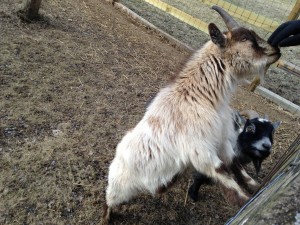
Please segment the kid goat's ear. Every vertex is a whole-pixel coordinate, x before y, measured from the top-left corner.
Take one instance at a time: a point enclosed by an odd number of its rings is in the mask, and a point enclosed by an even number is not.
[[[214,41],[212,42],[220,47],[225,47],[226,39],[224,35],[223,34],[214,23],[210,23],[208,26],[209,33],[212,41]]]
[[[278,122],[274,122],[273,125],[274,129],[276,129],[280,126],[281,122],[282,121],[276,121]]]

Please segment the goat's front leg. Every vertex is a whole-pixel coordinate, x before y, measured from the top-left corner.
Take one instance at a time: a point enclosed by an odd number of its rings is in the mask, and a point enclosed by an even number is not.
[[[209,157],[200,159],[196,157],[191,157],[191,161],[196,170],[201,173],[213,180],[218,182],[222,188],[225,196],[230,203],[238,205],[242,207],[247,200],[251,197],[245,192],[243,190],[239,185],[234,179],[229,168],[219,159],[215,152],[211,151]]]
[[[240,163],[237,157],[236,156],[233,160],[231,166],[230,164],[230,168],[235,176],[237,180],[238,184],[242,185],[247,191],[251,194],[255,193],[258,189],[259,188],[259,184],[250,176],[248,174],[241,164]]]
[[[231,175],[230,170],[231,169],[227,168],[224,164],[219,165],[216,169],[215,167],[215,172],[213,176],[218,182],[223,190],[223,192],[225,196],[229,201],[230,202],[236,204],[241,207],[242,206],[247,202],[250,196],[246,193],[241,188]]]

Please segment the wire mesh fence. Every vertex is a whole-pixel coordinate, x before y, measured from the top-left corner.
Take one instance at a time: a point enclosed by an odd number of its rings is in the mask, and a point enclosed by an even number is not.
[[[300,5],[300,0],[240,0],[117,0],[143,18],[158,28],[180,41],[195,49],[201,47],[204,43],[210,39],[207,28],[209,23],[214,23],[223,31],[227,30],[224,23],[221,18],[215,11],[211,9],[211,5],[217,5],[223,8],[227,11],[244,27],[251,28],[263,38],[267,39],[270,35],[279,25],[288,20],[299,19]],[[300,105],[300,81],[298,76],[291,75],[291,73],[273,66],[267,73],[263,86],[296,104]],[[282,55],[281,59],[285,62],[289,62],[290,67],[300,68],[300,47],[295,47],[281,48]]]
[[[202,44],[206,36],[205,34],[196,34],[199,32],[203,32],[207,34],[207,23],[214,22],[218,24],[223,24],[219,16],[209,8],[213,5],[218,5],[225,9],[243,25],[254,28],[261,36],[265,38],[281,24],[289,19],[295,19],[299,18],[300,0],[273,0],[269,1],[261,0],[226,0],[228,1],[220,0],[150,0],[122,0],[121,2],[134,11],[145,18],[158,27],[182,41],[194,47],[197,47]],[[192,36],[187,39],[186,36]]]

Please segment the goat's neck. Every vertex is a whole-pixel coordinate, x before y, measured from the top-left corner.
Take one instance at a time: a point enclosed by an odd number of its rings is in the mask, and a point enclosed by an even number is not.
[[[217,55],[221,54],[212,54],[214,53],[207,54],[205,49],[196,53],[179,76],[177,82],[178,89],[186,96],[186,99],[189,95],[191,100],[198,101],[203,101],[215,107],[228,103],[230,99],[232,93],[235,89],[237,82],[235,78],[232,74],[228,65]]]

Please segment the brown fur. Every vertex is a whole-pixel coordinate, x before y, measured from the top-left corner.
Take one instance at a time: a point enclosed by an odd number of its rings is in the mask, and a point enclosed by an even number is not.
[[[148,122],[150,126],[153,130],[153,132],[157,133],[161,133],[162,130],[161,119],[157,117],[151,116],[148,118]]]
[[[223,193],[225,197],[231,204],[235,204],[241,206],[248,200],[244,195],[246,193],[240,192],[237,189],[229,187],[220,182],[219,183],[223,191]],[[222,166],[216,169],[216,172],[220,174],[222,174],[229,179],[231,179],[230,174],[230,170],[223,164]],[[250,195],[246,196],[249,197],[249,196]]]
[[[101,225],[105,225],[109,223],[110,219],[110,210],[107,204],[105,202],[103,206],[103,211]]]
[[[237,159],[235,158],[232,163],[230,167],[231,167],[231,170],[235,176],[237,180],[238,184],[242,185],[250,194],[254,193],[257,190],[258,186],[259,185],[251,185],[251,181],[252,181],[251,177],[246,177],[242,174],[242,170],[244,170],[243,166],[239,163]]]
[[[228,188],[220,183],[219,183],[221,188],[223,192],[224,197],[232,204],[237,205],[240,207],[242,207],[248,200],[248,198],[244,198],[240,196],[238,192],[234,189]],[[249,195],[248,197],[250,197]]]

